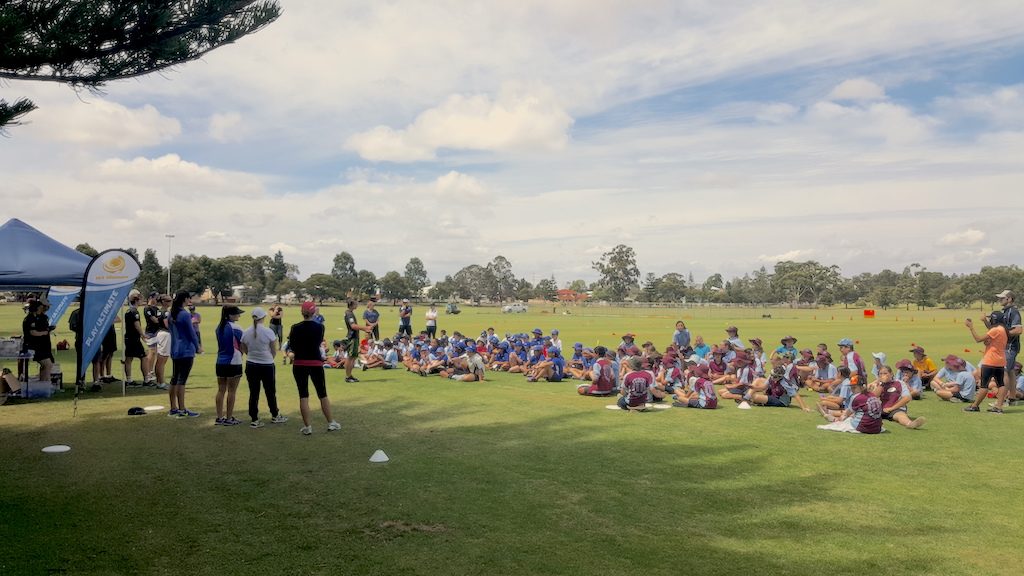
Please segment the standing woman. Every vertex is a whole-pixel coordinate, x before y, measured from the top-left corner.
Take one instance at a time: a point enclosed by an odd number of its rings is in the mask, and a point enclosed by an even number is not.
[[[220,321],[215,330],[218,349],[215,367],[218,389],[215,399],[217,417],[214,425],[234,426],[241,423],[233,415],[237,389],[242,373],[242,353],[240,345],[242,335],[242,331],[237,322],[243,311],[234,305],[223,305]]]
[[[436,338],[438,312],[436,307],[436,303],[431,303],[429,310],[425,314],[425,328],[428,339]]]
[[[341,426],[331,415],[331,407],[327,394],[323,364],[324,360],[321,354],[321,345],[324,335],[324,325],[312,319],[318,311],[315,302],[307,301],[300,306],[303,321],[292,326],[288,338],[290,350],[294,355],[292,370],[300,398],[300,409],[303,425],[301,432],[304,436],[312,434],[310,420],[308,384],[311,379],[320,402],[322,411],[328,422],[328,431],[340,430]],[[349,307],[350,314],[354,307],[350,300]],[[347,366],[351,366],[352,359],[350,357]]]
[[[202,348],[192,323],[191,315],[186,308],[191,302],[191,297],[188,291],[180,291],[175,294],[172,302],[167,321],[170,334],[170,355],[172,363],[172,374],[169,388],[170,408],[169,416],[179,418],[200,416],[199,412],[188,410],[185,405],[185,387],[197,353],[202,353]]]
[[[271,312],[269,324],[270,329],[276,336],[278,343],[278,349],[280,349],[283,342],[283,309],[279,304],[275,307],[271,307]]]
[[[987,330],[984,334],[979,335],[974,326],[972,319],[965,319],[965,323],[975,341],[984,344],[985,348],[984,355],[980,364],[981,377],[978,383],[978,392],[971,406],[963,408],[964,412],[978,412],[980,404],[986,396],[991,381],[994,380],[997,387],[996,403],[986,411],[994,413],[1003,413],[1003,406],[1008,389],[1005,385],[1006,351],[1008,339],[1008,331],[1004,323],[1004,315],[1002,311],[996,311],[981,318]]]
[[[371,297],[367,303],[366,309],[363,314],[363,320],[365,321],[366,325],[372,328],[372,334],[374,341],[380,341],[379,324],[380,311],[375,310],[375,305],[377,301],[377,297]]]
[[[268,315],[260,306],[252,310],[253,325],[241,335],[241,347],[243,352],[247,354],[245,373],[250,393],[248,409],[252,428],[260,428],[264,426],[258,415],[259,400],[261,384],[266,395],[272,423],[279,424],[287,422],[288,418],[279,413],[276,396],[276,386],[275,357],[277,350],[277,338],[272,330],[262,324]]]

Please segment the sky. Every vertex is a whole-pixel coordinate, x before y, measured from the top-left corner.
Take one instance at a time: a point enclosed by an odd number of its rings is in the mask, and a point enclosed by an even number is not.
[[[1020,230],[1024,215],[1024,13],[1018,0],[970,3],[943,0],[722,2],[641,0],[390,1],[282,0],[282,17],[262,31],[167,72],[108,84],[99,95],[56,84],[13,81],[0,86],[5,99],[32,98],[40,108],[0,139],[0,201],[8,212],[66,244],[157,250],[162,263],[171,254],[282,254],[305,276],[330,270],[335,253],[349,251],[358,266],[382,275],[419,256],[432,281],[503,254],[516,275],[534,281],[554,275],[558,284],[598,278],[591,263],[619,243],[634,247],[641,273],[737,276],[781,260],[812,260],[839,265],[846,276],[915,264],[946,273],[974,272],[984,265],[1021,264]]]

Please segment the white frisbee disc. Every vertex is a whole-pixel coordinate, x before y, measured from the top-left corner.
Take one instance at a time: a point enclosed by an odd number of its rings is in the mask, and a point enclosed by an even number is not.
[[[71,447],[67,445],[53,445],[42,448],[42,452],[47,453],[62,453],[70,451]]]
[[[610,405],[606,405],[605,408],[609,410],[621,410],[621,409],[618,405],[614,404]]]
[[[143,408],[146,412],[153,412],[160,411],[164,410],[164,406],[157,405],[153,405],[151,406],[147,406]]]

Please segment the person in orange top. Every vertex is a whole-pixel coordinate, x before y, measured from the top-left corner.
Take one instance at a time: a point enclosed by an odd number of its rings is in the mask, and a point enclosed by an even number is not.
[[[925,350],[921,346],[916,346],[909,350],[915,356],[911,363],[916,370],[921,379],[923,385],[923,389],[928,389],[930,383],[937,373],[938,369],[934,362],[925,354]]]
[[[976,342],[984,343],[985,347],[984,355],[980,364],[981,378],[978,385],[978,392],[972,405],[963,409],[967,412],[976,412],[980,411],[979,405],[986,396],[985,392],[993,379],[998,389],[995,403],[987,412],[1003,413],[1003,405],[1007,391],[1005,387],[1004,376],[1006,360],[1005,351],[1008,339],[1008,333],[1003,324],[1003,317],[1002,312],[993,312],[989,315],[981,318],[988,331],[983,335],[979,335],[974,328],[973,321],[969,318],[965,319],[965,323]]]

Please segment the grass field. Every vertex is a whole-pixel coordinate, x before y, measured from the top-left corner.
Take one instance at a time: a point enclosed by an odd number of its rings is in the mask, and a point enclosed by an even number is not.
[[[571,384],[526,383],[520,376],[496,374],[487,383],[456,383],[399,372],[366,371],[358,384],[344,384],[342,371],[328,372],[328,389],[343,431],[328,434],[319,415],[311,437],[300,436],[296,395],[289,369],[278,367],[279,401],[291,422],[259,429],[213,427],[213,357],[199,357],[189,385],[188,405],[205,413],[196,420],[125,416],[130,406],[168,403],[165,393],[108,387],[103,393],[83,395],[72,419],[72,395],[0,405],[0,574],[665,574],[1020,574],[1024,553],[1020,542],[1024,505],[1016,489],[1024,471],[1019,454],[1024,408],[1009,409],[1005,415],[970,414],[930,396],[911,405],[911,414],[929,418],[924,430],[910,431],[887,424],[890,433],[875,437],[819,432],[820,418],[794,408],[741,411],[726,402],[716,411],[674,409],[641,415],[604,410],[608,400],[579,397]],[[935,359],[952,352],[976,362],[981,353],[962,324],[963,311],[879,311],[875,320],[862,319],[859,310],[705,310],[579,309],[568,315],[539,312],[503,316],[495,310],[470,308],[458,316],[441,316],[440,327],[475,334],[490,325],[502,332],[559,328],[565,343],[616,344],[626,330],[664,346],[678,317],[710,341],[724,338],[724,326],[735,323],[743,338],[762,337],[767,345],[792,332],[802,346],[852,337],[863,355],[884,350],[892,364],[918,343]],[[0,334],[20,333],[21,307],[0,307]],[[341,324],[342,308],[325,308],[329,339]],[[206,308],[203,340],[211,344],[216,309]],[[73,446],[68,454],[43,455],[41,447],[61,442]],[[367,462],[374,449],[384,449],[392,460],[382,465]],[[244,420],[247,391],[242,383],[236,415]],[[395,326],[397,313],[385,307],[382,328]],[[69,375],[74,364],[69,355],[59,359]],[[299,317],[293,308],[286,310],[286,325]]]

